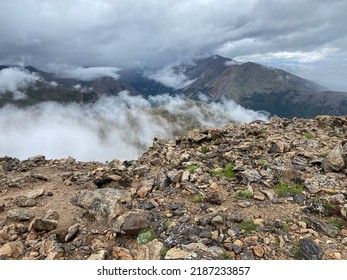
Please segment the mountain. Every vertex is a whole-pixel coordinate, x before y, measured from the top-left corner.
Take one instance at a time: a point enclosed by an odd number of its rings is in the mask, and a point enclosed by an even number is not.
[[[314,82],[302,78],[280,69],[267,67],[256,63],[248,62],[242,64],[220,56],[214,56],[196,62],[196,64],[185,69],[185,73],[189,79],[193,79],[194,82],[182,89],[180,93],[192,98],[197,98],[200,93],[215,101],[224,98],[229,98],[235,101],[244,107],[255,110],[264,110],[276,115],[283,117],[312,117],[320,114],[337,115],[347,115],[347,92],[342,92],[330,91],[326,88]]]
[[[39,74],[43,79],[27,90],[27,100],[12,100],[10,94],[2,94],[0,101],[0,106],[9,102],[21,105],[28,105],[43,101],[51,100],[65,103],[70,102],[88,103],[93,102],[102,96],[117,95],[121,90],[126,90],[132,95],[141,95],[145,97],[167,93],[186,97],[193,100],[199,99],[203,96],[210,101],[219,101],[223,99],[230,99],[249,109],[267,111],[274,115],[290,118],[295,117],[311,117],[324,114],[329,115],[347,115],[347,92],[332,91],[314,82],[302,78],[280,69],[268,67],[253,62],[239,63],[229,58],[216,55],[202,59],[198,59],[188,64],[179,65],[172,68],[167,79],[185,79],[184,86],[175,88],[147,74],[154,70],[142,69],[124,69],[119,71],[119,80],[111,77],[105,77],[87,81],[69,78],[64,78],[54,73],[48,73],[30,66],[24,67],[28,71]],[[52,82],[56,82],[59,86],[52,86]],[[1,70],[9,66],[0,66]]]
[[[0,65],[0,71],[4,69],[12,67],[27,71],[31,73],[37,74],[42,78],[33,84],[23,89],[27,97],[26,99],[13,100],[11,91],[0,95],[0,106],[9,103],[15,104],[21,106],[27,106],[46,101],[53,101],[63,103],[77,102],[78,103],[88,103],[97,101],[101,96],[115,96],[121,91],[127,90],[131,96],[140,95],[140,93],[127,83],[110,77],[105,77],[89,80],[83,80],[72,78],[65,78],[58,74],[43,71],[31,66],[22,67],[6,65]]]

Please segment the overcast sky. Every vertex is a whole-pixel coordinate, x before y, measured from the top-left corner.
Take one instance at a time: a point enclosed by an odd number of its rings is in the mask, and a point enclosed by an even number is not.
[[[0,0],[0,64],[24,63],[48,70],[60,65],[79,66],[108,66],[115,67],[138,66],[155,66],[164,65],[206,54],[218,54],[242,61],[253,61],[285,69],[295,74],[317,81],[334,89],[347,90],[346,78],[347,72],[347,1],[309,0],[173,0],[73,0]]]

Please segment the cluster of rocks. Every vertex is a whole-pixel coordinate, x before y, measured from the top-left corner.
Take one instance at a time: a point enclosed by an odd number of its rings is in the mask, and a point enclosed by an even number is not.
[[[0,259],[256,259],[347,259],[347,117],[320,116],[313,119],[288,119],[272,118],[268,123],[260,121],[244,124],[230,124],[223,128],[204,128],[191,131],[185,136],[174,140],[154,139],[153,144],[137,161],[114,161],[105,163],[89,162],[78,162],[71,158],[60,160],[46,160],[42,155],[23,161],[7,157],[0,160]]]

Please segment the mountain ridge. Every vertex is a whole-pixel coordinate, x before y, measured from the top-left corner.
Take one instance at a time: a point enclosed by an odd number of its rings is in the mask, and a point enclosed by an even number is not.
[[[253,62],[240,63],[231,59],[216,55],[207,58],[196,60],[187,64],[174,65],[168,73],[159,72],[155,75],[149,75],[150,71],[143,69],[125,69],[118,71],[120,78],[104,77],[88,81],[70,78],[63,78],[58,74],[45,72],[31,66],[23,67],[28,71],[38,73],[45,81],[58,83],[57,92],[51,87],[51,94],[40,91],[40,87],[31,87],[28,96],[33,99],[33,102],[23,100],[13,103],[22,104],[32,104],[40,101],[40,95],[43,101],[51,100],[61,102],[79,102],[83,103],[94,102],[103,95],[108,96],[116,95],[121,91],[127,90],[131,95],[140,95],[146,97],[165,94],[184,96],[190,99],[197,100],[202,96],[211,102],[220,100],[224,98],[233,100],[248,109],[267,111],[274,115],[282,117],[312,117],[323,114],[336,115],[347,115],[347,92],[332,91],[314,82],[302,78],[280,69],[267,67]],[[178,79],[190,82],[183,87],[176,89],[165,84],[162,79]],[[11,102],[8,94],[6,100],[0,100],[0,105]],[[0,66],[0,70],[5,68],[10,66]],[[80,84],[80,89],[75,87]]]

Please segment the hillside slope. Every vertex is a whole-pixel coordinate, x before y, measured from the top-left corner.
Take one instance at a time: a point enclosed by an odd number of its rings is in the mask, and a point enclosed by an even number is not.
[[[345,140],[347,135],[347,117],[320,116],[313,119],[289,119],[272,118],[269,123],[258,121],[249,124],[229,125],[223,128],[215,128],[194,130],[176,140],[154,139],[153,146],[137,160],[129,162],[116,160],[104,164],[95,162],[78,162],[72,158],[57,160],[46,160],[44,156],[37,156],[24,161],[6,157],[0,159],[0,259],[229,259],[347,259],[347,145]]]

